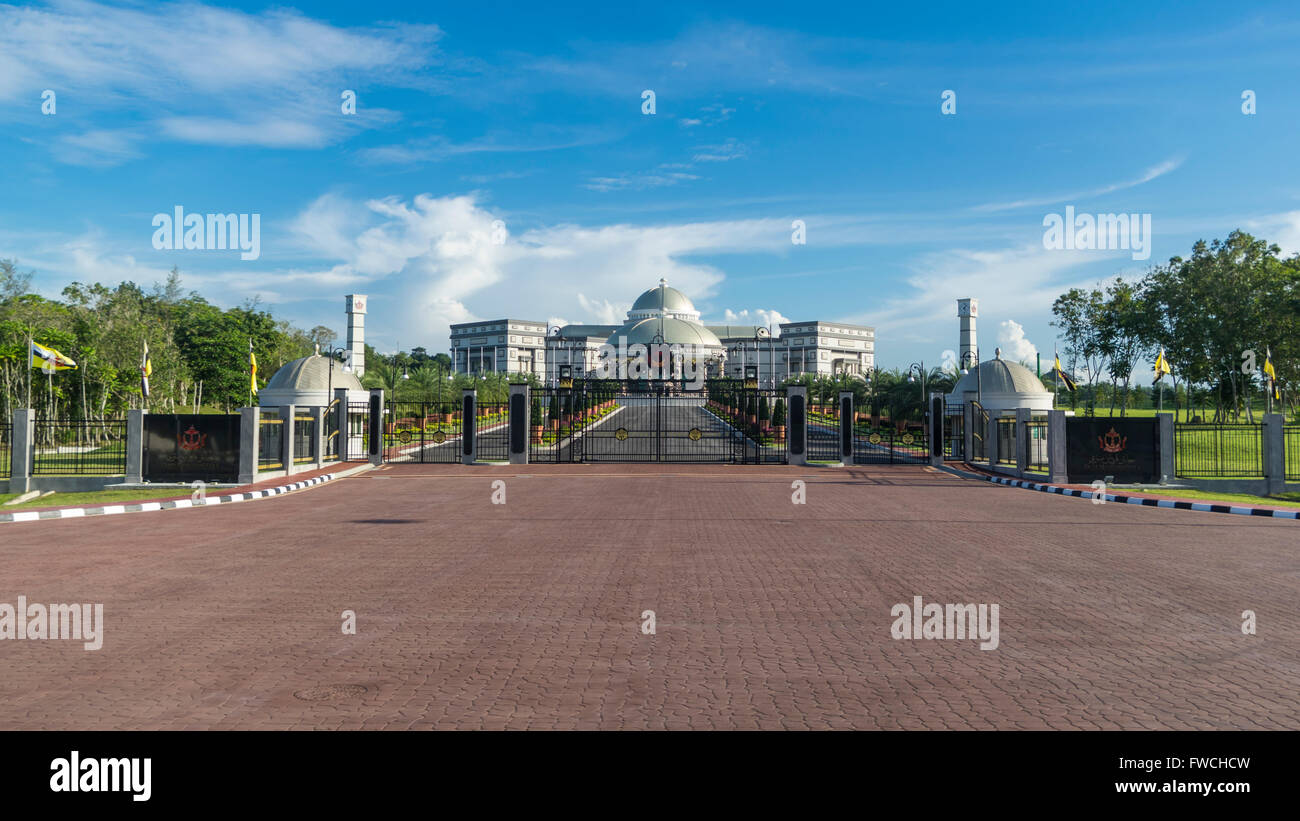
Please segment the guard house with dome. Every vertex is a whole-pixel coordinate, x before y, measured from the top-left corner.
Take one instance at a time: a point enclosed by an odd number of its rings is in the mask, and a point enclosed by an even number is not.
[[[1025,408],[1035,413],[1045,413],[1053,409],[1053,395],[1033,371],[1019,363],[1003,359],[1001,349],[996,349],[992,359],[981,361],[977,344],[976,324],[978,313],[978,300],[961,298],[958,302],[958,316],[961,321],[958,365],[962,375],[946,398],[946,403],[950,406],[976,401],[992,415],[1014,415],[1017,409]]]
[[[364,374],[364,323],[367,299],[366,295],[350,294],[345,297],[345,311],[347,319],[347,347],[342,360],[322,355],[318,348],[312,355],[293,360],[280,367],[257,393],[257,403],[267,417],[269,409],[290,406],[297,408],[323,408],[328,410],[336,399],[348,406],[346,444],[349,452],[358,453],[364,451],[363,434],[365,413],[353,409],[368,404],[370,392],[362,386],[360,379]],[[292,429],[297,431],[303,419],[297,419]]]

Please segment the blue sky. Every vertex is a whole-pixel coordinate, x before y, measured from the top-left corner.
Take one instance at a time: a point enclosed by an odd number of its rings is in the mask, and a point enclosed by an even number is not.
[[[876,325],[878,365],[938,362],[956,343],[955,299],[979,297],[982,353],[1001,343],[1016,359],[1052,351],[1051,301],[1066,288],[1145,268],[1240,226],[1300,251],[1300,10],[1292,4],[1144,3],[1029,4],[815,5],[584,4],[580,5],[325,3],[296,6],[73,2],[0,7],[0,257],[16,257],[48,297],[73,280],[153,284],[177,264],[187,286],[226,306],[257,296],[282,317],[343,332],[342,295],[369,293],[368,338],[381,350],[447,347],[447,323],[508,315],[557,322],[618,322],[636,295],[662,277],[691,295],[708,320],[735,322],[832,319]],[[152,218],[178,205],[188,212],[261,214],[261,256],[242,261],[237,251],[155,250]],[[1149,260],[1121,250],[1044,249],[1044,217],[1069,205],[1084,213],[1150,213],[1153,231]],[[357,92],[356,115],[339,110],[345,88]],[[794,219],[806,223],[807,244],[790,242]],[[956,114],[941,113],[943,91],[956,92]],[[1241,113],[1245,89],[1255,91],[1257,114]],[[642,91],[655,91],[656,113],[642,114]],[[40,111],[46,88],[56,93],[54,115]],[[504,243],[490,240],[497,220],[507,229]]]

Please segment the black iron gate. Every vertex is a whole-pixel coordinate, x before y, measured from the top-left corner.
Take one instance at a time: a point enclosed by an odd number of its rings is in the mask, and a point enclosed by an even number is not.
[[[782,391],[743,390],[730,383],[710,384],[701,389],[679,382],[624,382],[575,380],[573,388],[534,388],[529,409],[529,460],[542,463],[571,462],[784,463],[786,459],[785,427],[787,411]]]
[[[391,463],[454,463],[460,461],[461,417],[459,402],[391,402],[387,403],[384,439],[384,460]]]

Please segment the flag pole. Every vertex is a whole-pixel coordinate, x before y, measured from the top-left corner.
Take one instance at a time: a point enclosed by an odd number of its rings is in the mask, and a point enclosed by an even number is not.
[[[33,346],[33,340],[29,331],[27,354],[28,362],[26,370],[27,372],[26,389],[26,408],[31,410],[31,377]]]

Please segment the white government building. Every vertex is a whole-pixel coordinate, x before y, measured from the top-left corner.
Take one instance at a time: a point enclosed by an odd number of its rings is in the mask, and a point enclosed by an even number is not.
[[[450,350],[456,373],[532,373],[545,384],[555,384],[561,365],[571,366],[574,377],[592,373],[600,362],[600,350],[604,344],[681,344],[703,353],[708,376],[742,376],[745,365],[758,365],[760,386],[771,387],[800,374],[864,374],[874,368],[874,328],[832,321],[807,321],[780,324],[775,334],[765,326],[704,324],[690,299],[663,280],[637,298],[622,325],[570,325],[551,327],[539,320],[499,319],[450,325]]]

